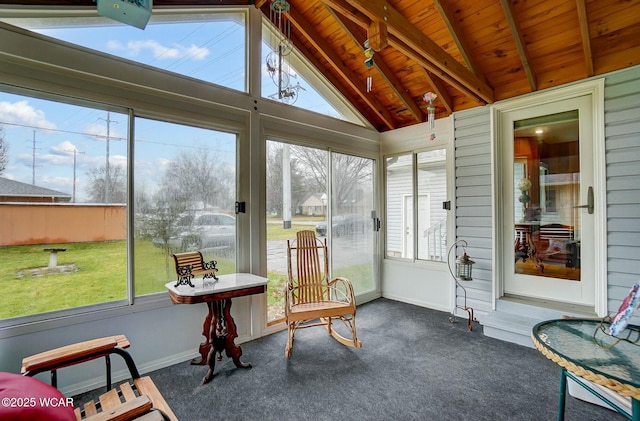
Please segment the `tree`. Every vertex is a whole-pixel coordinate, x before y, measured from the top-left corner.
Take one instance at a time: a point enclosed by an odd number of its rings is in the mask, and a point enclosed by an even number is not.
[[[163,200],[168,201],[176,200],[187,204],[187,208],[204,207],[214,206],[221,209],[230,210],[234,208],[235,200],[235,166],[222,162],[217,161],[211,157],[207,149],[199,149],[194,153],[181,152],[171,164],[163,176],[161,184],[164,192]]]
[[[188,213],[196,210],[213,207],[228,211],[234,208],[235,200],[235,167],[227,163],[217,161],[211,157],[207,149],[199,149],[193,153],[181,152],[170,165],[163,175],[160,184],[160,189],[152,198],[148,213],[148,226],[154,239],[154,244],[161,244],[168,256],[171,252],[169,240],[186,228],[177,224]]]
[[[4,128],[0,126],[0,174],[2,174],[6,168],[9,162],[8,149],[8,145],[5,141],[4,132]]]
[[[178,234],[181,228],[176,224],[187,209],[186,202],[176,197],[165,188],[163,188],[155,194],[152,203],[156,204],[153,209],[149,209],[149,213],[145,217],[145,224],[156,245],[161,244],[165,252],[165,256],[168,256],[174,251],[170,249],[170,239]]]
[[[354,203],[361,199],[363,181],[370,185],[373,167],[369,159],[350,155],[334,153],[332,159],[333,195],[332,199],[335,207],[350,211]],[[304,147],[291,148],[292,154],[296,156],[301,168],[305,168],[305,177],[310,188],[317,192],[325,192],[328,177],[327,152],[323,150]]]
[[[105,165],[91,170],[88,174],[90,180],[88,190],[89,201],[96,203],[127,203],[127,195],[126,170],[120,166],[111,167],[109,171],[109,179],[107,184],[106,177],[106,170]]]

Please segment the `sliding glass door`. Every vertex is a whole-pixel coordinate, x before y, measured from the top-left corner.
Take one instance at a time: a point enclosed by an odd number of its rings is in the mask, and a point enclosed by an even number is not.
[[[357,294],[376,290],[374,258],[376,232],[373,228],[372,211],[375,211],[374,160],[355,156],[331,152],[321,149],[269,140],[267,144],[267,178],[266,182],[267,214],[267,271],[270,282],[268,296],[268,321],[271,325],[284,319],[284,289],[287,279],[287,241],[294,240],[299,230],[314,230],[317,237],[328,242],[331,276],[341,276],[350,279]]]
[[[333,153],[331,157],[332,182],[331,197],[331,218],[332,222],[330,235],[332,276],[341,276],[352,281],[356,295],[375,290],[374,260],[375,244],[377,233],[373,226],[374,221],[372,212],[376,210],[374,196],[374,160],[345,154]]]

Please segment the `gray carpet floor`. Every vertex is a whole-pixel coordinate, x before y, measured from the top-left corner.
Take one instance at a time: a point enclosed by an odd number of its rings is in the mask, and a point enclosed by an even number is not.
[[[560,368],[536,350],[486,337],[476,323],[474,331],[467,331],[465,318],[449,323],[449,314],[386,299],[379,299],[358,307],[357,328],[364,347],[357,349],[341,346],[320,327],[298,331],[291,359],[284,359],[285,331],[242,344],[242,361],[253,363],[252,369],[238,369],[227,356],[217,363],[213,380],[207,386],[200,383],[208,367],[181,363],[149,374],[181,421],[220,420],[228,421],[243,420],[475,420],[556,420]],[[624,420],[620,414],[568,396],[566,421]]]

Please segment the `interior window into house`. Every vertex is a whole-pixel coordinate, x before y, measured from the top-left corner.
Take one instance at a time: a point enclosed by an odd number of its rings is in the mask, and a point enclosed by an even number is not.
[[[136,295],[166,291],[165,284],[176,279],[176,272],[173,254],[186,251],[201,251],[206,262],[215,260],[220,273],[236,273],[236,226],[235,213],[236,189],[236,134],[137,117],[135,121],[134,203],[135,255],[134,281]]]
[[[429,260],[442,262],[446,260],[447,246],[447,210],[443,209],[443,204],[447,199],[446,148],[417,153],[417,187],[418,193],[417,210],[418,214],[416,235],[418,240],[417,244],[418,250],[417,259]]]
[[[414,210],[413,193],[414,167],[412,154],[406,154],[388,157],[385,160],[386,200],[386,257],[413,259],[414,251],[413,208]]]
[[[3,287],[3,304],[0,308],[0,320],[123,300],[127,298],[126,216],[127,212],[127,139],[128,115],[87,105],[81,106],[23,95],[0,92],[0,268],[0,283]]]
[[[65,17],[57,13],[55,17],[23,18],[2,18],[8,23],[18,26],[58,39],[104,53],[237,90],[246,91],[246,13],[227,11],[214,13],[208,12],[183,14],[155,12],[144,30],[102,17],[73,16]]]

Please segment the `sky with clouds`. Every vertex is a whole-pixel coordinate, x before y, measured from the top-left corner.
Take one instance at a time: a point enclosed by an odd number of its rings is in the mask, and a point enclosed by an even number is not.
[[[0,92],[0,127],[9,151],[9,163],[2,176],[11,179],[72,194],[75,168],[76,202],[86,201],[90,171],[105,165],[108,152],[110,166],[125,166],[127,161],[127,116],[123,114]],[[175,24],[149,24],[144,31],[125,25],[99,27],[31,29],[43,34],[103,52],[240,90],[245,90],[244,27],[233,20],[220,20],[215,22],[197,21]],[[193,151],[205,147],[215,151],[219,157],[226,156],[230,163],[235,161],[235,137],[229,134],[149,120],[139,119],[136,123],[136,181],[147,178],[144,183],[154,189],[164,169],[178,153]],[[305,90],[296,106],[335,115],[335,111],[310,88],[303,79],[299,79]],[[263,84],[272,84],[264,65]]]

